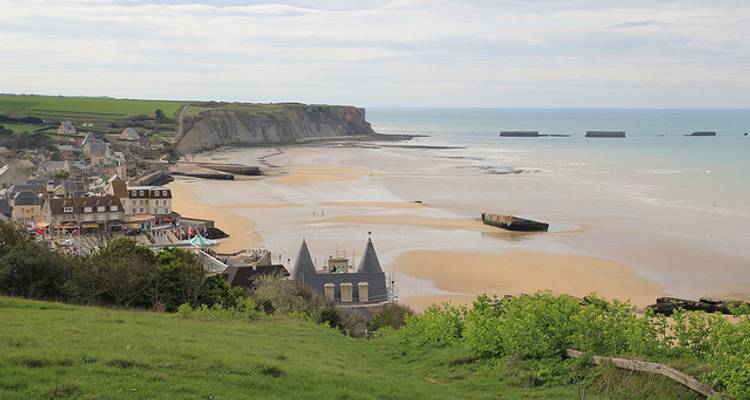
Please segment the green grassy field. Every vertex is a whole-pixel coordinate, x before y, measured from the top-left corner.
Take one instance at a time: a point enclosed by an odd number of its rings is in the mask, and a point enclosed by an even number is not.
[[[326,327],[284,317],[266,317],[254,322],[230,321],[202,321],[182,318],[176,314],[124,311],[32,301],[0,297],[0,399],[222,399],[254,398],[369,399],[456,399],[578,399],[576,386],[565,385],[548,388],[525,387],[507,383],[507,364],[477,361],[460,348],[429,346],[407,349],[398,345],[392,336],[370,340],[350,338]]]
[[[24,117],[36,117],[41,118],[45,121],[45,125],[17,124],[2,124],[17,133],[31,132],[35,130],[42,129],[45,133],[54,134],[60,121],[68,120],[72,122],[80,132],[91,131],[104,134],[117,134],[125,127],[134,125],[130,119],[135,116],[142,115],[153,117],[156,110],[161,109],[168,118],[177,119],[180,108],[190,102],[180,101],[125,99],[117,99],[102,97],[74,97],[15,95],[0,95],[0,115],[4,115],[19,118]],[[175,135],[177,127],[173,120],[165,123],[153,121],[141,127],[150,131],[157,133],[159,137],[169,138]]]
[[[0,114],[19,115],[49,116],[62,117],[71,115],[88,118],[114,118],[140,114],[149,115],[153,114],[156,109],[162,109],[167,116],[174,116],[180,107],[188,103],[184,101],[119,99],[100,97],[73,97],[1,95],[0,100]]]

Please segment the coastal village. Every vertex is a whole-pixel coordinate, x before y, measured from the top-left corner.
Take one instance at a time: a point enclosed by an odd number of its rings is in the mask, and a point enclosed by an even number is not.
[[[119,135],[97,135],[69,121],[62,121],[56,131],[56,136],[65,140],[46,148],[0,149],[0,220],[13,223],[57,251],[75,254],[90,254],[102,248],[112,239],[127,236],[154,250],[177,247],[197,253],[208,275],[221,274],[231,286],[251,290],[258,276],[273,275],[295,280],[337,306],[358,309],[367,312],[397,300],[394,282],[386,278],[371,239],[367,239],[363,256],[357,266],[346,257],[330,257],[325,265],[319,268],[314,265],[307,243],[303,240],[296,258],[287,260],[287,265],[274,263],[271,253],[264,249],[247,249],[233,253],[218,253],[215,249],[227,235],[210,220],[180,214],[172,208],[173,192],[166,185],[176,175],[215,179],[234,179],[234,175],[260,175],[259,167],[228,165],[184,165],[177,167],[164,156],[156,160],[147,160],[137,156],[139,150],[159,151],[161,145],[151,143],[148,132],[134,127],[125,127]]]

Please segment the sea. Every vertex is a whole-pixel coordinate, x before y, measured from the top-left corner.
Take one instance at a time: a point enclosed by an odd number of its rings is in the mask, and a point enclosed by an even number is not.
[[[486,168],[499,174],[532,173],[572,177],[585,184],[608,190],[617,195],[658,206],[681,208],[750,220],[750,135],[750,109],[486,109],[452,108],[367,108],[367,119],[378,133],[424,135],[412,143],[434,146],[456,146],[463,156],[478,160]],[[542,134],[563,134],[571,137],[500,138],[499,131],[537,130]],[[626,138],[584,138],[587,130],[626,131]],[[716,137],[693,137],[685,136],[697,131],[710,131],[718,133]]]

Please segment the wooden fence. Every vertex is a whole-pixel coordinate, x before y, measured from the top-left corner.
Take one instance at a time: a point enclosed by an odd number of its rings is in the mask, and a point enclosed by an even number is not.
[[[668,366],[661,364],[628,359],[611,357],[593,356],[593,361],[595,365],[610,364],[618,368],[631,370],[662,375],[687,387],[709,398],[718,398],[728,400],[730,399],[721,393],[713,390],[711,387],[688,375]],[[582,357],[584,353],[571,349],[567,349],[567,355],[572,358]]]

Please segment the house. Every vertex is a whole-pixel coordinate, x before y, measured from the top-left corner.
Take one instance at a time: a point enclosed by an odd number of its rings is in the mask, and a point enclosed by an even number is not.
[[[0,188],[6,188],[16,184],[25,184],[30,179],[35,166],[30,160],[13,160],[0,168]]]
[[[257,283],[257,279],[264,276],[271,276],[288,277],[289,273],[283,265],[279,264],[273,264],[270,251],[265,250],[251,250],[226,259],[227,267],[222,273],[222,275],[231,287],[240,287],[246,290],[250,290],[254,288]]]
[[[50,161],[45,162],[40,165],[39,172],[40,172],[48,176],[51,176],[63,173],[70,175],[71,171],[70,164],[67,160],[65,161]]]
[[[53,188],[52,193],[53,196],[59,198],[71,198],[84,197],[88,191],[86,186],[83,181],[79,180],[67,179],[62,181]]]
[[[74,135],[78,132],[77,131],[73,124],[69,121],[62,121],[60,125],[57,129],[57,134],[64,135]]]
[[[120,198],[123,205],[126,204],[126,200],[128,199],[128,190],[126,182],[118,175],[114,175],[109,179],[108,179],[105,185],[105,194],[114,196]]]
[[[385,275],[382,269],[371,239],[368,239],[363,257],[355,272],[340,272],[322,273],[316,271],[306,241],[303,241],[291,272],[291,278],[315,292],[323,296],[328,301],[338,306],[360,307],[365,308],[380,306],[389,301],[389,297]]]
[[[78,230],[83,232],[120,230],[122,226],[124,214],[121,200],[114,196],[89,196],[85,197],[51,199],[44,211],[52,230]]]
[[[4,199],[0,199],[0,217],[4,222],[8,222],[12,217],[12,208],[9,200],[2,198]]]
[[[96,139],[93,133],[92,132],[88,132],[81,143],[80,147],[82,148],[86,146],[86,144]]]
[[[110,149],[109,143],[106,142],[100,139],[90,139],[82,148],[84,156],[91,158],[98,157],[105,157],[109,153]]]
[[[161,186],[131,186],[127,187],[128,195],[127,199],[124,205],[127,215],[146,214],[157,216],[167,216],[172,214],[172,206],[171,202],[172,196],[171,190]]]
[[[127,141],[135,141],[140,140],[140,135],[138,131],[134,128],[133,127],[129,127],[125,129],[118,135],[118,140]]]
[[[17,193],[12,200],[12,213],[11,218],[13,221],[23,225],[32,226],[37,223],[42,221],[42,209],[44,202],[44,197],[29,190],[25,190]]]

